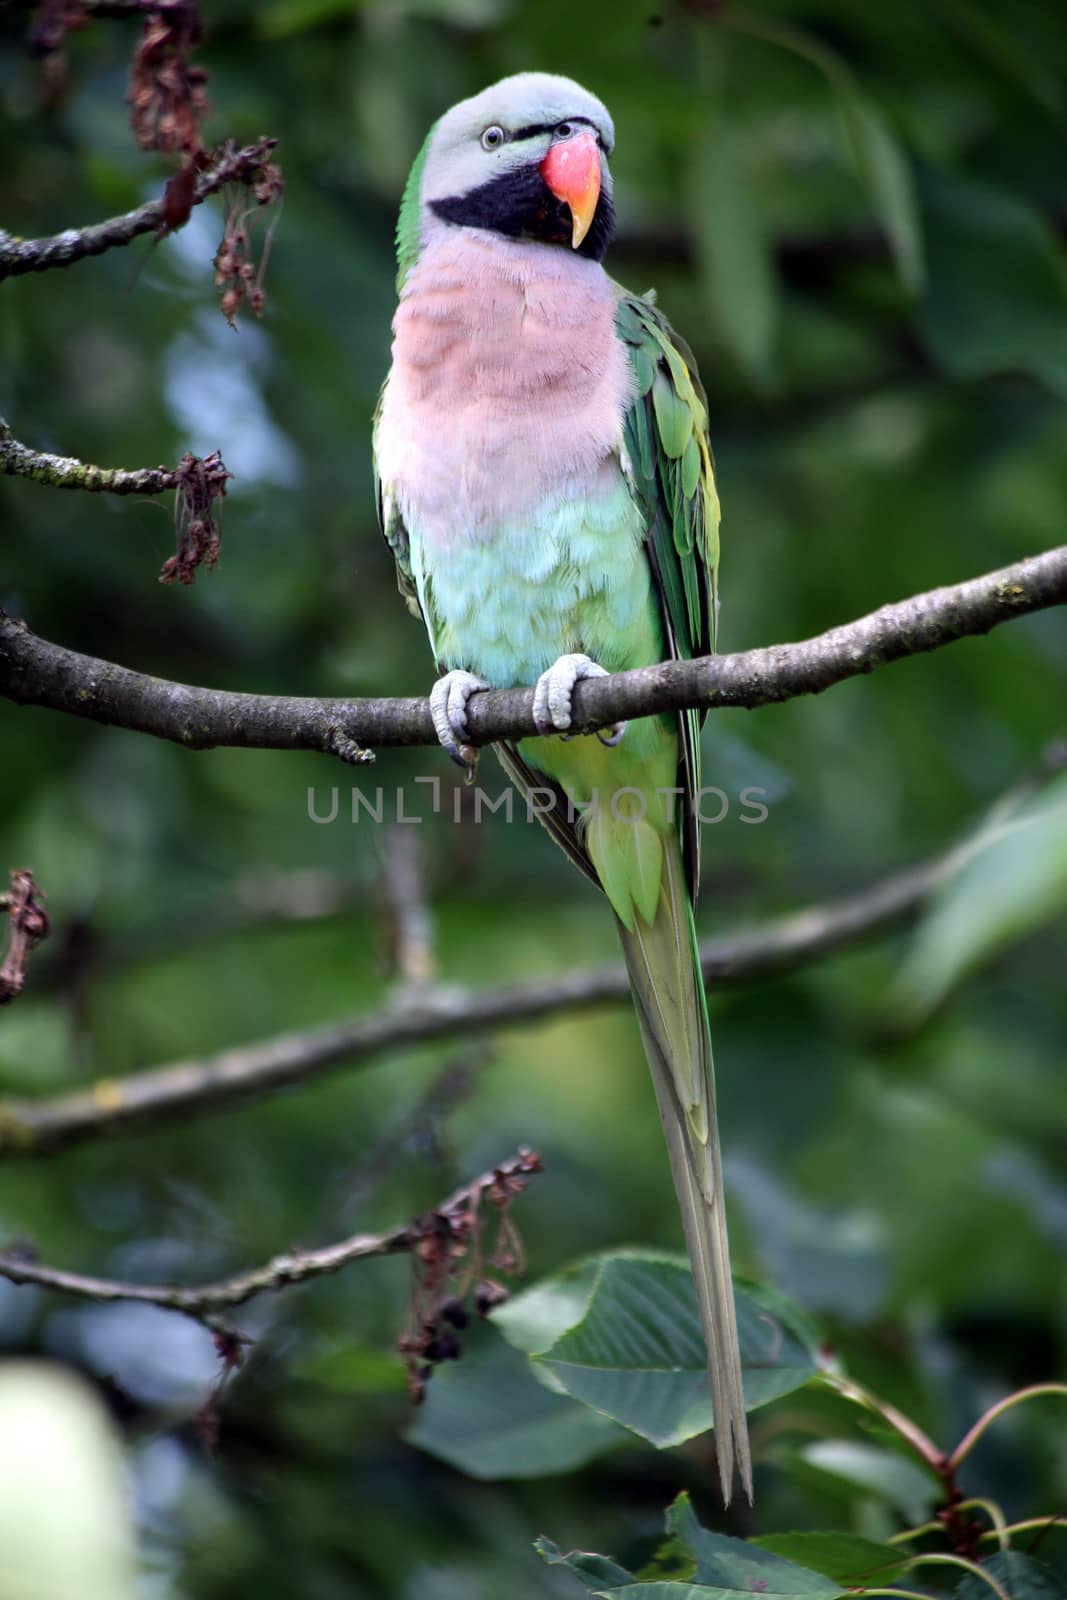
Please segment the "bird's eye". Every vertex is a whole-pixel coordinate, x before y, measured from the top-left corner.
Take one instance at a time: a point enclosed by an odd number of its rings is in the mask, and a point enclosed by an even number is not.
[[[480,142],[483,149],[491,151],[500,147],[505,142],[505,132],[499,125],[491,125],[483,131]]]
[[[571,137],[575,131],[574,126],[567,121],[558,125],[555,130],[556,139],[565,140]]]

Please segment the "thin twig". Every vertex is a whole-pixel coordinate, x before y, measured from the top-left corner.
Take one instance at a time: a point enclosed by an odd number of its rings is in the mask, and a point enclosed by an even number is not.
[[[1007,620],[1067,602],[1067,545],[961,584],[914,596],[807,640],[728,655],[665,663],[581,682],[575,691],[574,731],[585,732],[643,715],[685,708],[754,707],[816,693],[874,668],[987,631]],[[24,623],[0,613],[0,697],[154,735],[196,749],[220,746],[317,750],[360,760],[367,746],[433,745],[436,741],[426,699],[329,700],[236,693],[168,682],[65,649],[35,636]],[[531,687],[475,693],[467,711],[474,744],[536,735]]]
[[[358,1234],[322,1248],[292,1251],[275,1257],[258,1268],[215,1282],[196,1286],[146,1285],[82,1275],[47,1266],[18,1253],[0,1254],[0,1276],[20,1285],[30,1284],[99,1303],[130,1301],[154,1305],[200,1319],[239,1306],[260,1293],[275,1291],[336,1272],[357,1260],[411,1251],[442,1228],[461,1227],[484,1196],[503,1187],[513,1190],[522,1186],[525,1179],[543,1170],[539,1155],[522,1148],[514,1156],[454,1192],[437,1209],[383,1234]]]
[[[26,240],[0,230],[0,280],[66,266],[128,244],[141,235],[159,233],[169,227],[166,196],[119,216],[80,228],[70,228],[55,236]],[[265,137],[239,150],[227,143],[214,152],[207,166],[196,175],[190,204],[196,206],[229,184],[254,184],[270,164],[277,139]]]
[[[864,1587],[862,1591],[863,1600],[875,1600],[875,1597],[886,1597],[886,1600],[930,1600],[929,1592],[902,1589],[897,1587],[876,1587],[872,1588]]]
[[[927,1468],[941,1477],[946,1459],[940,1448],[920,1426],[894,1406],[883,1400],[855,1381],[833,1373],[823,1373],[823,1380],[840,1394],[881,1417],[902,1438],[909,1444]]]
[[[946,1565],[962,1569],[975,1578],[985,1583],[993,1592],[998,1600],[1010,1600],[1008,1593],[984,1566],[979,1563],[958,1555],[938,1552],[932,1552],[914,1556],[905,1570],[909,1572],[922,1565]]]
[[[1004,1535],[1009,1537],[1018,1533],[1037,1530],[1042,1535],[1056,1528],[1067,1532],[1067,1512],[1062,1512],[1028,1519],[1005,1525],[1002,1529],[992,1528],[979,1535],[981,1540],[999,1538]],[[1035,1547],[1031,1543],[1030,1552]]]
[[[94,18],[124,20],[156,12],[163,16],[181,13],[189,9],[189,0],[79,0],[84,9]]]
[[[48,1154],[86,1140],[210,1110],[225,1103],[265,1094],[338,1068],[362,1066],[388,1051],[459,1036],[466,1040],[502,1027],[629,998],[629,984],[624,965],[616,963],[543,981],[513,985],[478,994],[438,988],[348,1022],[285,1035],[220,1053],[97,1082],[91,1088],[35,1100],[10,1100],[0,1103],[0,1155]],[[703,974],[712,985],[732,985],[788,972],[901,923],[916,913],[952,867],[955,850],[886,877],[838,900],[800,910],[734,936],[709,940],[701,946]]]
[[[1016,1405],[1029,1399],[1051,1395],[1067,1397],[1067,1383],[1039,1383],[1022,1389],[1009,1395],[989,1408],[968,1431],[952,1453],[949,1462],[951,1469],[956,1471],[992,1423]]]
[[[954,1509],[958,1516],[971,1509],[982,1510],[989,1519],[992,1525],[991,1529],[978,1535],[979,1540],[991,1533],[998,1538],[1002,1550],[1010,1549],[1010,1540],[1007,1533],[1006,1521],[1000,1506],[990,1499],[981,1497],[972,1497],[958,1503]]]

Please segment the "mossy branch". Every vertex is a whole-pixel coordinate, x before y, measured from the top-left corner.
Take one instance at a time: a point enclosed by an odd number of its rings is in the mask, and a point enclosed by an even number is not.
[[[163,466],[142,469],[104,468],[72,458],[33,449],[14,438],[8,423],[0,417],[0,474],[25,478],[51,487],[123,495],[155,495],[177,488],[177,471]]]

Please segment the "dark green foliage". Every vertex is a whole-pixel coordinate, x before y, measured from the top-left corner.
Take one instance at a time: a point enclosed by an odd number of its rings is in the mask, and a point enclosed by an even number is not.
[[[732,1596],[763,1594],[775,1600],[834,1600],[844,1587],[819,1573],[738,1539],[710,1532],[699,1524],[687,1494],[682,1494],[666,1513],[667,1538],[643,1573],[636,1576],[603,1559],[578,1551],[564,1557],[547,1539],[538,1541],[538,1551],[550,1565],[564,1565],[597,1596],[632,1595],[647,1600],[726,1600]]]

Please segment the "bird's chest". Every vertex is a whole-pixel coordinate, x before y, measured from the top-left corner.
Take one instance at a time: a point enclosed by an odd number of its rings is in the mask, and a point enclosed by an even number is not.
[[[649,606],[649,587],[641,521],[619,464],[623,419],[632,394],[629,364],[614,329],[615,293],[598,265],[553,249],[463,235],[426,254],[409,277],[394,324],[393,362],[376,437],[380,477],[408,530],[412,571],[439,662],[474,669],[496,683],[529,682],[564,650],[610,656],[621,631]]]
[[[408,276],[394,323],[393,364],[383,400],[377,447],[382,482],[395,499],[412,538],[432,552],[495,540],[519,521],[588,488],[621,446],[623,416],[631,394],[629,363],[615,332],[615,293],[599,265],[557,249],[498,239],[461,228],[430,244]]]

